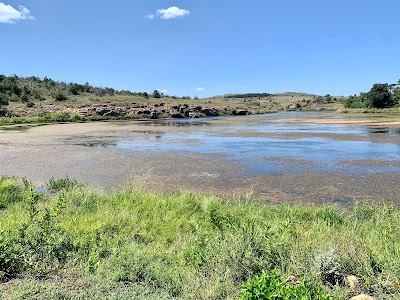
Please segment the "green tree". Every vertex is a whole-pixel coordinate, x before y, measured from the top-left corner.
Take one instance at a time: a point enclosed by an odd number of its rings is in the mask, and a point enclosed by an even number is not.
[[[9,100],[7,95],[5,94],[0,93],[0,109],[3,106],[7,106],[9,104]]]
[[[105,93],[110,96],[114,96],[115,93],[115,89],[107,87],[105,89]]]
[[[397,85],[394,86],[393,91],[393,99],[394,105],[400,105],[400,79],[397,84]]]
[[[52,95],[53,99],[55,99],[57,101],[62,101],[67,100],[67,98],[64,94],[60,93],[56,93]]]
[[[325,97],[325,99],[327,103],[331,103],[332,101],[332,96],[330,94],[326,94]]]
[[[386,84],[374,84],[370,91],[368,93],[366,98],[368,103],[370,107],[381,108],[385,108],[393,106],[394,104],[391,92],[391,87],[389,84],[385,83]]]
[[[152,94],[153,99],[154,98],[158,98],[156,99],[161,98],[161,95],[159,91],[158,90],[154,90]]]
[[[75,84],[71,84],[69,88],[69,92],[74,95],[78,95],[80,91],[79,85],[74,83]]]
[[[374,84],[370,91],[366,93],[362,93],[358,96],[354,95],[347,98],[344,102],[345,107],[352,108],[388,108],[400,103],[400,79],[398,84],[386,84],[388,83],[380,84]]]

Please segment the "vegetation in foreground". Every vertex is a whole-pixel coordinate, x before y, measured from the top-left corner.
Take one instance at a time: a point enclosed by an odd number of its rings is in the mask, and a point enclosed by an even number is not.
[[[24,179],[2,177],[0,181],[0,280],[0,294],[6,299],[136,299],[345,299],[362,292],[380,299],[398,299],[400,295],[400,209],[389,205],[356,205],[352,207],[303,205],[299,206],[276,205],[268,206],[250,199],[229,201],[212,196],[202,196],[188,193],[154,194],[135,190],[130,187],[118,192],[104,193],[92,190],[70,179],[51,180],[42,194]],[[350,289],[344,281],[349,274],[358,277]]]

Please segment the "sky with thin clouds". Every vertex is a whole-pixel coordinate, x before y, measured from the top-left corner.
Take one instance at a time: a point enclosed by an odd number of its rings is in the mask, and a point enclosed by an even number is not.
[[[25,7],[23,6],[19,6],[15,8],[11,5],[0,2],[0,23],[7,23],[12,24],[20,20],[35,20],[35,18],[34,17],[30,15],[30,11]]]
[[[381,82],[396,83],[400,78],[399,0],[345,0],[330,1],[312,0],[281,0],[217,1],[173,0],[133,1],[123,0],[112,2],[100,1],[0,0],[0,74],[11,75],[49,77],[59,81],[83,83],[88,82],[94,85],[149,92],[157,89],[179,96],[187,95],[204,97],[229,93],[298,91],[318,94],[347,95],[368,91],[372,84]]]

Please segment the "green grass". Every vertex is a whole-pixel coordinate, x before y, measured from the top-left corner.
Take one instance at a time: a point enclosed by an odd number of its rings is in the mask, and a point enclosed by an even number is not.
[[[6,299],[235,299],[310,299],[316,295],[322,299],[344,299],[362,292],[380,299],[398,299],[400,295],[400,209],[390,205],[363,205],[351,207],[302,205],[294,206],[281,205],[267,206],[254,200],[227,200],[212,196],[203,196],[187,193],[153,194],[128,187],[121,191],[106,193],[98,192],[68,179],[49,182],[52,193],[40,194],[29,183],[17,178],[1,178],[0,193],[3,204],[0,214],[0,283],[0,294]],[[251,297],[244,292],[258,286],[270,286],[264,293],[279,293],[283,298]],[[360,285],[355,291],[345,286],[343,279],[347,274],[359,277]],[[290,276],[296,278],[295,283],[285,279]],[[290,293],[300,298],[289,298]]]
[[[393,107],[391,108],[381,108],[383,109],[375,108],[343,108],[337,109],[338,114],[339,113],[358,114],[400,114],[400,107]]]
[[[78,114],[74,113],[41,113],[37,115],[21,116],[0,117],[0,126],[6,125],[27,124],[34,124],[55,123],[78,122],[102,121],[109,120],[116,120],[137,119],[137,116],[122,116],[118,117],[104,116],[94,115],[96,116],[83,117]]]

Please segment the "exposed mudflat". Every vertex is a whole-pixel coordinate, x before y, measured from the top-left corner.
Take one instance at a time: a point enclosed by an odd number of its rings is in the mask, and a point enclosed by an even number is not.
[[[0,132],[0,175],[10,175],[23,176],[39,185],[53,177],[70,177],[86,182],[92,186],[108,190],[131,184],[137,187],[161,192],[183,190],[218,194],[230,197],[243,197],[250,194],[269,203],[294,202],[332,202],[345,204],[357,201],[381,201],[400,202],[400,116],[349,116],[332,113],[279,113],[266,115],[221,118],[148,121],[103,122],[74,124],[61,124],[42,126],[19,126],[3,128]]]

